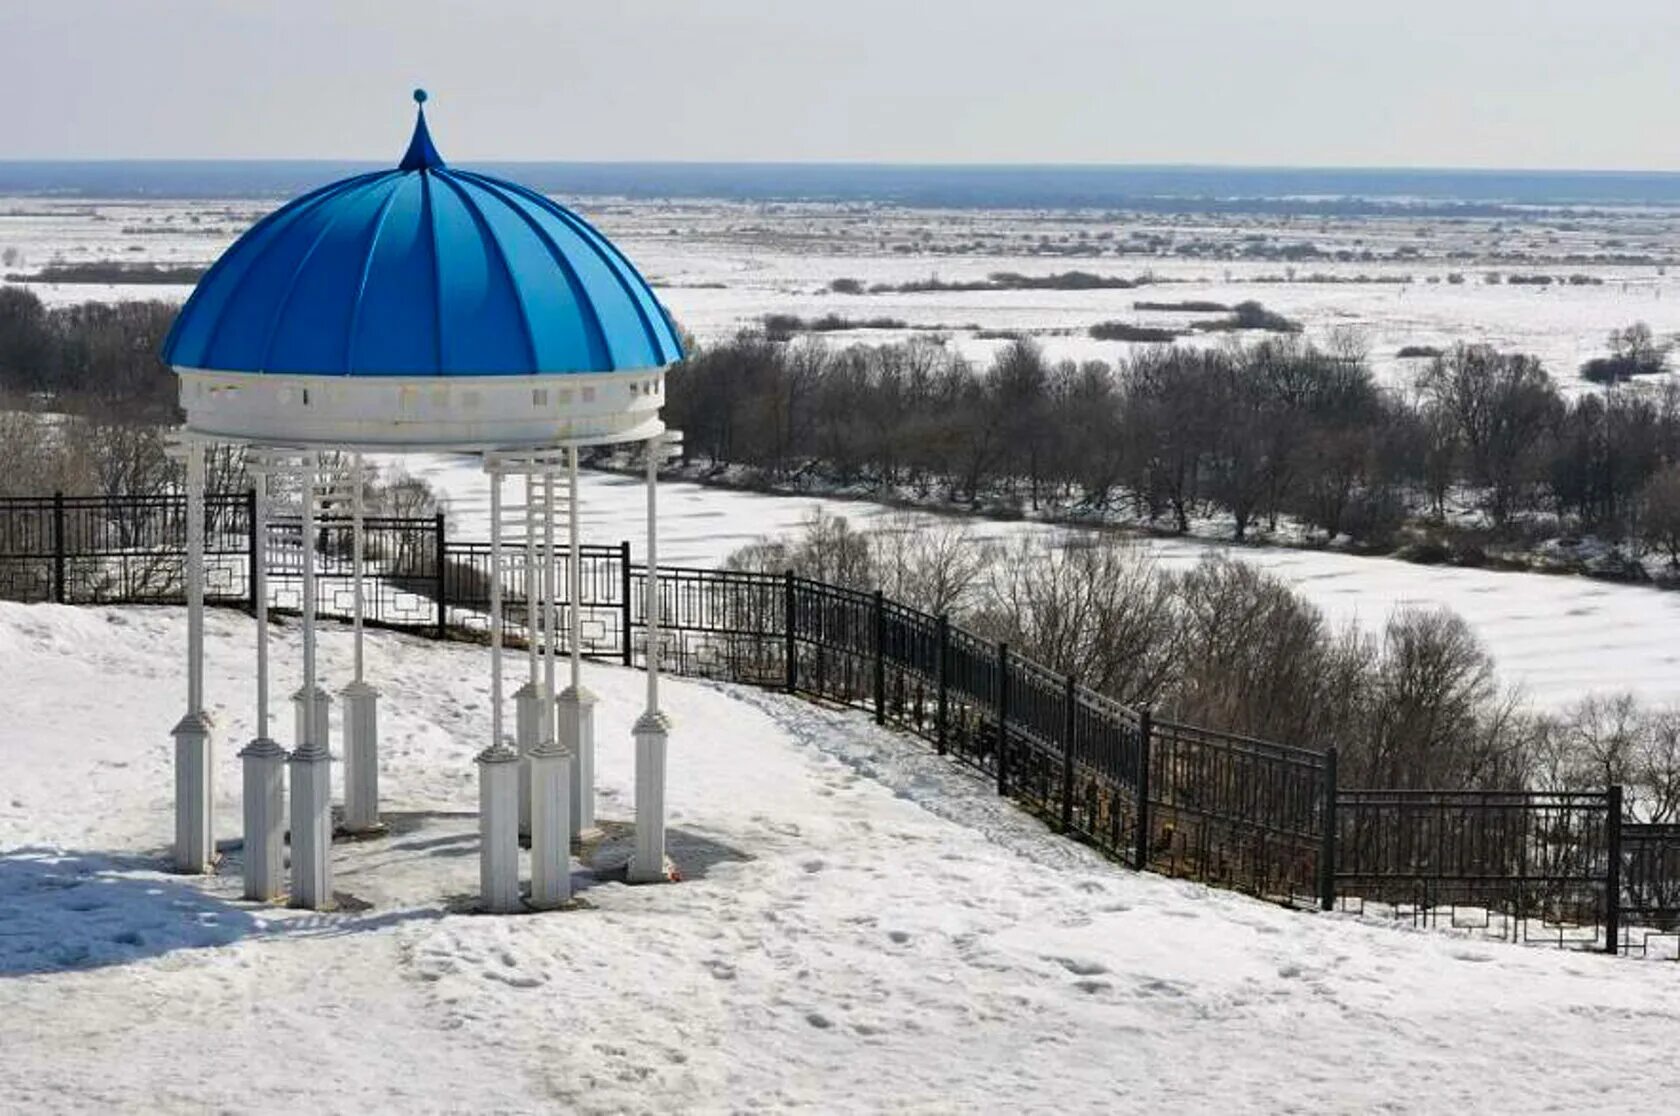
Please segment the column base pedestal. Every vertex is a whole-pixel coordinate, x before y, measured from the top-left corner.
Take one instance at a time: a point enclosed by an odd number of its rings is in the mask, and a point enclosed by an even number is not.
[[[350,835],[363,836],[385,831],[379,816],[378,729],[378,690],[364,682],[352,681],[340,691],[343,702],[344,770],[344,809],[342,830]]]
[[[178,872],[186,874],[212,874],[217,859],[213,835],[213,725],[206,713],[187,713],[174,728],[175,805],[173,867]]]
[[[291,787],[290,819],[291,823],[291,906],[326,911],[332,904],[332,819],[330,793],[330,758],[324,746],[296,749],[289,760]]]
[[[635,819],[634,852],[627,869],[627,878],[631,883],[664,882],[670,879],[665,837],[665,795],[667,750],[670,721],[663,713],[649,712],[640,717],[634,726],[635,754]]]
[[[569,786],[573,758],[550,743],[539,747],[529,758],[532,798],[529,805],[531,818],[531,873],[530,906],[540,910],[551,910],[565,905],[572,897],[569,828],[570,797]]]
[[[518,875],[519,861],[519,771],[522,761],[516,752],[501,744],[482,751],[475,760],[479,769],[480,799],[480,872],[481,908],[488,913],[511,913],[522,909]]]
[[[243,898],[258,902],[270,902],[285,896],[284,848],[286,824],[285,799],[285,774],[287,754],[274,740],[256,737],[241,751],[243,790]]]

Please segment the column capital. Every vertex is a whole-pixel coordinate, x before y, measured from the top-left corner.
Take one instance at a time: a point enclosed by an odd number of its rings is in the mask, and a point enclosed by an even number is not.
[[[380,691],[364,681],[354,680],[340,688],[339,694],[346,698],[376,698],[380,696]]]
[[[174,737],[192,736],[207,737],[212,732],[214,725],[213,719],[207,711],[197,710],[186,713],[171,731]]]
[[[561,691],[556,700],[560,702],[582,706],[592,706],[598,702],[598,697],[594,692],[581,685],[576,687],[568,686]]]
[[[481,765],[490,765],[519,762],[521,758],[518,752],[503,743],[497,743],[486,748],[475,756],[474,762]]]
[[[672,727],[673,723],[670,717],[662,711],[654,710],[642,714],[635,723],[632,730],[635,735],[668,735]]]
[[[273,739],[265,737],[255,737],[238,754],[241,759],[284,759],[288,757],[286,750]]]

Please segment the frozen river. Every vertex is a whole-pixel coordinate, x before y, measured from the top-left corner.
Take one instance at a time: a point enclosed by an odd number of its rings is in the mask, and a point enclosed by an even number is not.
[[[1536,707],[1557,708],[1593,692],[1629,691],[1652,703],[1680,703],[1680,594],[1571,576],[1422,566],[1391,559],[1279,548],[1234,548],[1187,539],[1142,539],[1164,568],[1182,568],[1223,549],[1290,582],[1337,624],[1352,622],[1374,629],[1400,606],[1447,607],[1465,617],[1493,655],[1505,680],[1519,684]],[[908,513],[865,501],[757,494],[670,481],[661,485],[661,558],[674,565],[716,566],[741,546],[766,536],[795,530],[818,509],[844,516],[864,530],[906,513],[933,519],[932,513]],[[632,477],[587,471],[580,475],[583,538],[588,542],[613,543],[628,538],[640,554],[646,525],[642,484]],[[448,497],[452,531],[463,537],[488,538],[488,484],[473,460],[436,455],[409,459],[408,467]],[[978,539],[1004,539],[1024,533],[1054,534],[1062,529],[1034,522],[969,521]]]

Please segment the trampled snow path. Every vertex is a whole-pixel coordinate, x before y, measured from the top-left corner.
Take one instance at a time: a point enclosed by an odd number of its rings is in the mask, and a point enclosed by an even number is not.
[[[169,728],[180,712],[184,618],[177,610],[0,606],[0,1109],[341,1111],[498,1109],[674,1112],[752,1109],[974,1111],[1658,1110],[1670,1103],[1680,1075],[1665,1052],[1680,1029],[1680,968],[1485,942],[1282,910],[1230,894],[1126,871],[1058,838],[994,798],[984,783],[858,715],[737,688],[671,683],[673,848],[690,878],[674,887],[590,886],[584,910],[510,919],[450,913],[476,881],[473,754],[485,743],[486,653],[383,634],[369,636],[369,675],[385,692],[384,776],[393,834],[335,850],[339,887],[372,907],[323,916],[241,904],[233,874],[205,883],[156,871],[169,823]],[[208,691],[219,721],[218,804],[225,834],[238,824],[236,747],[249,735],[251,621],[219,612],[208,619]],[[603,817],[627,817],[639,675],[596,667]],[[329,629],[322,650],[327,679],[344,681],[349,637]],[[276,664],[296,669],[295,630],[279,637]]]

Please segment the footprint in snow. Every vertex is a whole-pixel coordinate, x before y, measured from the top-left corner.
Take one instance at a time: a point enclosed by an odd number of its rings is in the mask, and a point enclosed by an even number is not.
[[[907,943],[911,940],[911,936],[908,932],[900,930],[888,931],[888,938],[895,944],[902,945]]]
[[[1053,956],[1046,955],[1044,959],[1060,965],[1068,972],[1077,976],[1087,977],[1105,974],[1109,972],[1106,966],[1096,961],[1069,957]]]

